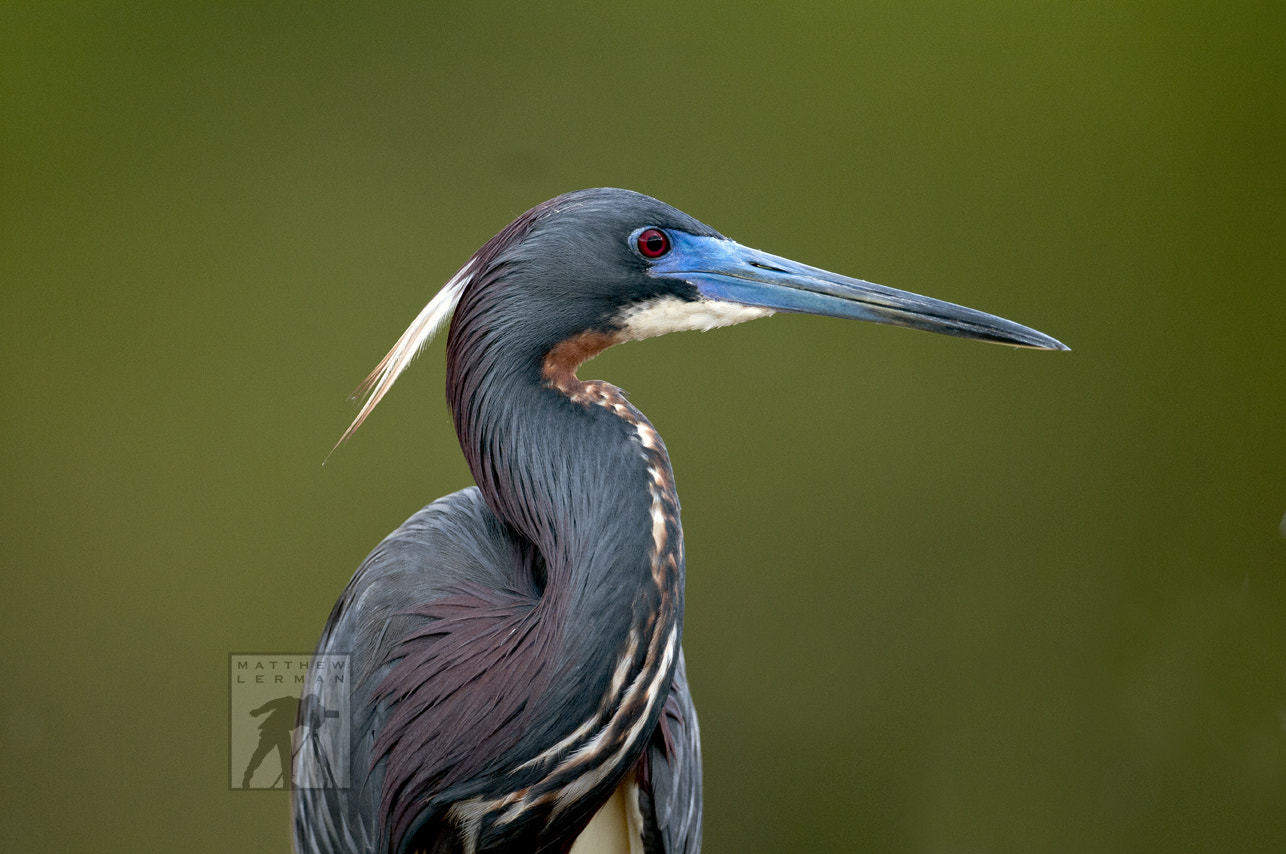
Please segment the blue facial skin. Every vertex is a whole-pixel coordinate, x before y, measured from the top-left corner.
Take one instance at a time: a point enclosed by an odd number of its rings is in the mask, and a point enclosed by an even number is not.
[[[648,260],[650,276],[687,281],[706,298],[768,309],[882,323],[1020,347],[1055,350],[1070,349],[1055,339],[1032,329],[980,311],[837,274],[743,246],[725,238],[693,235],[679,230],[665,230],[672,244],[667,254]],[[639,229],[629,237],[633,244],[644,229]]]

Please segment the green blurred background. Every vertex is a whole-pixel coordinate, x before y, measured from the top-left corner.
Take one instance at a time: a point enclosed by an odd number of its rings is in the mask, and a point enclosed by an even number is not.
[[[227,791],[227,653],[308,650],[351,571],[385,533],[425,502],[469,483],[443,403],[443,344],[437,341],[355,438],[321,466],[355,409],[345,398],[454,269],[517,213],[566,189],[617,184],[663,198],[749,246],[1005,315],[1067,341],[1070,355],[1020,351],[893,329],[794,316],[617,348],[581,372],[621,384],[667,438],[683,499],[689,567],[685,646],[704,736],[706,851],[1268,851],[1286,847],[1286,411],[1282,276],[1286,263],[1286,7],[1279,3],[896,3],[565,4],[5,4],[0,10],[0,339],[6,396],[1,415],[0,848],[7,851],[286,851],[289,813],[284,794]]]

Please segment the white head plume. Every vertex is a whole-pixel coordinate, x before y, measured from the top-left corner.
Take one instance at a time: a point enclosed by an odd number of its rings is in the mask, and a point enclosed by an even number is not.
[[[360,410],[352,423],[337,442],[335,448],[345,443],[361,425],[389,390],[399,376],[450,319],[465,287],[471,278],[474,264],[472,259],[451,278],[423,309],[387,354],[353,394],[353,398],[365,398]]]

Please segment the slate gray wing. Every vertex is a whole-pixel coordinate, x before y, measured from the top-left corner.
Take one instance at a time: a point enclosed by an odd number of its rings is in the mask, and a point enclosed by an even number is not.
[[[641,776],[639,798],[643,822],[643,838],[646,854],[698,854],[701,844],[702,822],[702,789],[699,729],[696,712],[687,683],[684,656],[680,651],[671,689],[661,720],[652,737],[646,754],[645,773]]]
[[[522,584],[505,571],[515,566],[512,538],[484,502],[477,488],[469,488],[437,500],[412,516],[375,548],[356,572],[330,615],[317,648],[318,654],[347,654],[348,677],[342,682],[316,678],[319,674],[310,670],[308,692],[315,695],[314,707],[332,711],[346,710],[348,750],[338,750],[339,727],[322,725],[318,742],[311,739],[305,719],[296,731],[294,813],[295,848],[300,852],[374,852],[380,847],[379,805],[384,778],[384,763],[372,764],[376,737],[392,714],[388,703],[375,701],[376,690],[391,668],[390,652],[399,641],[428,621],[412,610],[450,595],[466,585],[481,585],[494,590],[513,590]],[[346,792],[335,789],[332,782],[347,783]]]

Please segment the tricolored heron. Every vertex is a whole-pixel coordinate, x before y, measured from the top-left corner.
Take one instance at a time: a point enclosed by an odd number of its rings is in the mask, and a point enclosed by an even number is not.
[[[681,651],[685,564],[677,494],[665,445],[646,418],[612,384],[577,379],[577,366],[612,345],[680,330],[704,330],[786,311],[865,320],[1030,348],[1067,349],[1052,337],[989,314],[838,275],[741,246],[680,211],[649,197],[619,189],[593,189],[559,196],[521,215],[483,246],[430,302],[363,386],[369,396],[344,438],[359,426],[418,352],[449,317],[446,392],[461,447],[477,485],[430,503],[387,537],[361,565],[332,611],[317,651],[350,655],[348,682],[317,690],[326,708],[340,708],[344,690],[351,714],[350,788],[322,788],[309,751],[298,753],[294,802],[295,845],[298,851],[560,852],[585,850],[612,836],[625,852],[696,852],[701,842],[699,734]]]

